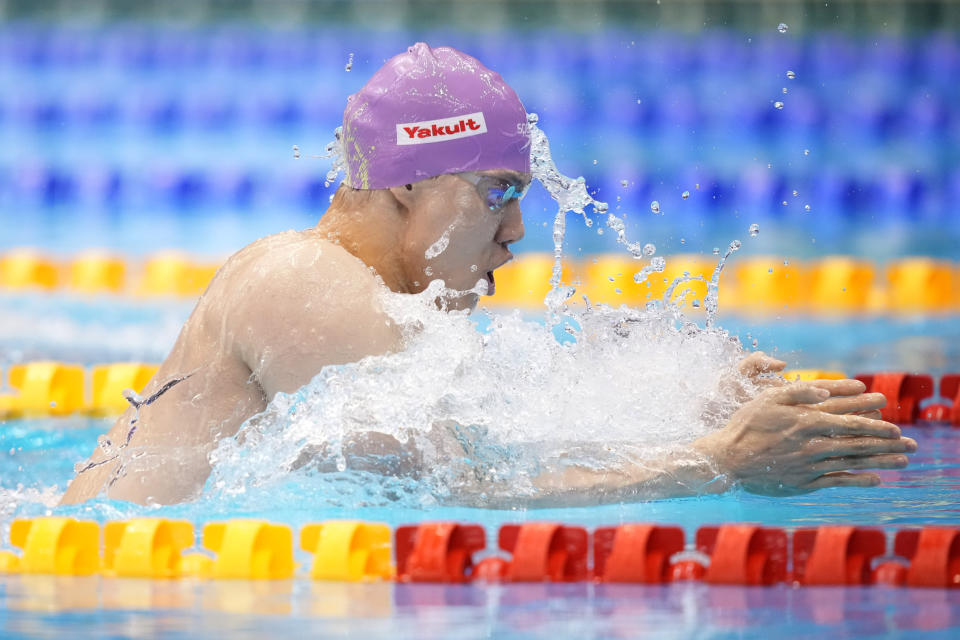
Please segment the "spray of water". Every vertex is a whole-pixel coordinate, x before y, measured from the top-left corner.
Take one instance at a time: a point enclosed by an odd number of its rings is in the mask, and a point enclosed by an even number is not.
[[[589,304],[581,308],[562,305],[576,290],[561,281],[561,264],[567,212],[577,214],[589,225],[588,208],[599,214],[608,213],[608,205],[591,197],[583,179],[562,175],[550,156],[549,143],[532,114],[528,121],[531,140],[531,171],[559,206],[553,225],[554,263],[545,323],[516,313],[481,317],[482,332],[465,312],[439,310],[435,301],[458,295],[437,279],[418,295],[382,293],[381,305],[405,338],[401,351],[321,370],[311,382],[292,394],[278,394],[263,413],[245,422],[236,438],[224,439],[210,456],[214,468],[200,501],[279,501],[286,492],[294,500],[327,505],[387,504],[420,507],[449,502],[491,505],[535,494],[537,475],[570,466],[614,471],[629,465],[651,466],[724,423],[740,403],[727,382],[736,375],[735,364],[743,354],[738,341],[713,325],[720,271],[740,243],[732,242],[708,283],[706,328],[698,326],[670,301],[677,287],[697,277],[674,280],[661,302],[642,310]],[[633,258],[651,260],[634,279],[664,271],[665,260],[629,239],[622,219],[608,214],[607,224]],[[558,334],[551,319],[560,312],[569,320]]]

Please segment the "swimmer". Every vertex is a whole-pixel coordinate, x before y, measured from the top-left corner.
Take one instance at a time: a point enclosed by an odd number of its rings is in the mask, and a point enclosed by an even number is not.
[[[435,278],[462,294],[445,302],[450,308],[471,309],[478,304],[478,277],[492,294],[496,270],[512,258],[509,247],[525,235],[519,202],[532,180],[525,110],[514,91],[475,59],[451,48],[432,48],[420,43],[387,62],[346,105],[342,135],[347,175],[316,227],[264,237],[239,251],[224,264],[198,302],[157,374],[110,430],[70,484],[61,503],[74,503],[98,496],[141,503],[172,504],[197,497],[210,473],[209,455],[220,440],[234,436],[246,419],[263,411],[277,392],[292,393],[309,382],[321,369],[403,349],[401,332],[380,307],[380,291],[419,294]],[[530,506],[589,504],[723,491],[735,484],[759,494],[790,495],[830,487],[865,487],[879,484],[879,476],[870,470],[903,468],[917,444],[879,416],[884,396],[866,393],[862,382],[847,380],[787,384],[778,375],[785,363],[755,352],[740,363],[740,373],[767,386],[741,406],[722,427],[695,442],[686,453],[648,465],[601,471],[573,466],[545,472],[533,480],[538,494],[523,501]],[[371,434],[350,445],[356,454],[398,451],[399,442],[383,434]],[[438,254],[432,249],[442,236],[448,243]]]

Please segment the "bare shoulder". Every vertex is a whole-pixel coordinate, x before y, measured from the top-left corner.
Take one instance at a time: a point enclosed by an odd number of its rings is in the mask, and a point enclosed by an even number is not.
[[[353,291],[375,291],[379,285],[378,279],[369,267],[341,247],[307,230],[298,232],[290,231],[263,238],[247,246],[229,259],[218,276],[231,290],[245,293],[279,295],[283,294],[296,296],[298,292],[314,293],[318,290],[346,289]]]
[[[255,242],[233,256],[224,266],[209,294],[211,304],[217,305],[222,324],[221,336],[258,377],[269,399],[277,391],[292,391],[309,381],[323,366],[356,361],[366,356],[389,352],[399,345],[399,332],[382,310],[379,301],[385,287],[364,263],[337,245],[307,231],[278,234]]]

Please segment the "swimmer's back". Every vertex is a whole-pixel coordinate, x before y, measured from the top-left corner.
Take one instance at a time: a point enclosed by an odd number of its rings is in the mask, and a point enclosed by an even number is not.
[[[201,488],[210,470],[207,455],[221,438],[233,436],[246,419],[262,410],[278,391],[291,393],[311,380],[324,366],[357,361],[366,356],[384,353],[399,347],[399,333],[379,308],[378,297],[383,285],[364,263],[313,230],[281,233],[256,241],[230,257],[211,282],[179,334],[174,347],[141,395],[147,398],[173,379],[184,378],[149,406],[144,406],[128,451],[140,454],[119,477],[118,464],[98,448],[90,460],[101,464],[75,477],[62,501],[75,502],[94,497],[109,483],[109,498],[167,503],[187,499]],[[107,437],[115,446],[127,440],[135,414],[132,408],[117,420]]]

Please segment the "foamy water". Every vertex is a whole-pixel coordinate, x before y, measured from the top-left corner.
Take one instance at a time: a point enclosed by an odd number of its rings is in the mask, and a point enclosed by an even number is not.
[[[627,464],[656,465],[657,460],[722,424],[738,404],[721,380],[731,377],[742,349],[723,330],[701,330],[675,309],[647,311],[601,306],[567,312],[568,340],[559,341],[551,327],[515,314],[492,316],[488,332],[480,334],[465,313],[438,311],[433,301],[443,292],[441,282],[417,296],[384,293],[384,306],[406,337],[403,351],[324,370],[295,394],[278,394],[263,413],[247,421],[236,438],[224,440],[213,454],[214,471],[204,493],[238,498],[252,489],[279,488],[292,481],[327,488],[333,475],[361,472],[380,476],[399,500],[424,503],[432,500],[477,503],[510,495],[532,495],[535,475],[569,465],[615,469]],[[357,455],[350,443],[370,441],[370,434],[387,436],[397,447],[384,454]],[[324,491],[309,491],[330,503],[339,504],[342,496]]]
[[[664,271],[664,259],[653,258],[654,246],[628,239],[623,221],[590,195],[583,179],[562,175],[551,158],[548,139],[530,114],[531,172],[559,205],[553,229],[556,262],[542,321],[518,314],[490,316],[488,332],[480,334],[466,313],[438,311],[436,299],[455,295],[436,280],[419,296],[383,293],[382,305],[406,337],[402,351],[324,370],[295,394],[278,394],[263,413],[246,422],[237,437],[222,441],[212,455],[214,469],[203,498],[226,494],[235,500],[292,485],[305,495],[328,504],[350,504],[359,494],[343,485],[364,486],[363,500],[425,505],[437,502],[501,503],[503,498],[533,495],[536,476],[571,465],[613,470],[637,464],[651,467],[722,424],[739,405],[723,381],[736,377],[735,364],[744,355],[738,341],[721,329],[710,328],[716,310],[717,282],[725,261],[740,245],[733,243],[709,283],[707,328],[701,328],[670,301],[675,290],[696,277],[677,280],[663,299],[643,310],[602,305],[564,305],[576,289],[560,279],[567,214],[572,212],[592,227],[593,216],[606,214],[605,223],[617,233],[617,240],[637,261],[638,277]],[[447,248],[440,238],[426,257],[434,257]]]
[[[278,394],[264,412],[247,420],[235,437],[222,440],[211,455],[214,470],[193,508],[209,513],[255,510],[271,505],[399,505],[418,508],[444,503],[499,504],[534,495],[536,476],[570,466],[615,470],[631,465],[651,467],[699,437],[723,425],[739,404],[726,380],[739,377],[734,366],[744,354],[739,342],[712,324],[716,308],[716,288],[720,270],[738,242],[720,260],[708,288],[706,327],[701,327],[670,300],[675,288],[682,288],[685,280],[677,280],[663,299],[640,309],[568,303],[577,290],[561,280],[560,263],[568,214],[572,212],[588,227],[600,220],[616,232],[618,242],[637,262],[637,280],[663,271],[664,263],[651,244],[628,239],[624,222],[589,195],[584,179],[562,175],[551,158],[547,138],[530,116],[532,173],[558,204],[553,230],[556,263],[541,319],[515,313],[488,315],[483,333],[468,313],[440,311],[436,300],[458,295],[436,280],[419,296],[382,292],[381,305],[404,334],[403,350],[324,370],[294,394]],[[48,508],[51,491],[17,491],[0,494],[3,504]],[[339,138],[326,147],[334,166],[326,178],[335,181],[340,166]],[[428,251],[433,258],[447,249],[448,228]],[[98,501],[93,512],[115,514],[117,503]]]

